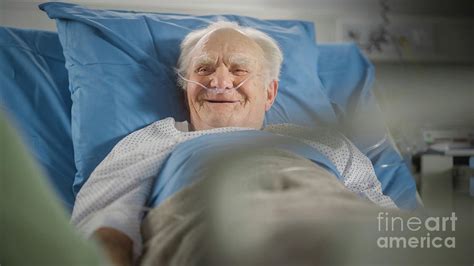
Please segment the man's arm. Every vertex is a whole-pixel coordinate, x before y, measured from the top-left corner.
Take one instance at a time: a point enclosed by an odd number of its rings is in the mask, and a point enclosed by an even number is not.
[[[110,261],[116,266],[129,266],[133,264],[133,243],[131,239],[126,235],[119,231],[115,229],[106,227],[101,227],[93,233],[92,237],[96,239],[104,250]]]
[[[168,153],[162,151],[162,142],[169,143],[159,132],[160,128],[153,124],[129,135],[120,141],[92,173],[77,195],[71,219],[71,223],[87,238],[95,236],[115,263],[122,265],[129,265],[131,261],[140,256],[142,249],[142,240],[140,229],[147,198],[152,187],[155,176]]]

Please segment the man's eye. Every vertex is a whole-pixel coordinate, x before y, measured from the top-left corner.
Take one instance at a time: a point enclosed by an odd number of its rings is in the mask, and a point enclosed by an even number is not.
[[[244,75],[248,73],[249,72],[245,69],[239,69],[241,68],[237,69],[236,69],[233,71],[235,75]]]
[[[206,67],[199,67],[196,71],[197,74],[201,75],[205,75],[210,74],[210,68]]]

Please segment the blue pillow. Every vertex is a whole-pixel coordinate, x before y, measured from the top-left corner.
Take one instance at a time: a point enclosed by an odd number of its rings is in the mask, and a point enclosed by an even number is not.
[[[70,93],[67,88],[68,84],[67,73],[59,39],[57,33],[33,30],[28,30],[0,27],[0,106],[7,114],[18,128],[30,149],[45,171],[51,182],[63,201],[65,206],[70,210],[74,201],[74,196],[72,192],[72,185],[75,172],[71,134],[71,125],[70,110],[71,104]]]
[[[172,14],[141,13],[121,11],[95,10],[71,4],[61,3],[46,3],[39,6],[51,18],[56,19],[59,34],[66,60],[72,97],[72,133],[77,171],[74,183],[75,194],[93,170],[119,140],[128,134],[152,122],[170,116],[178,120],[187,119],[182,92],[176,87],[176,78],[172,69],[176,64],[179,53],[179,44],[186,34],[195,29],[204,27],[217,20],[227,20],[236,21],[241,25],[254,27],[267,33],[278,41],[284,54],[279,94],[275,104],[266,116],[266,123],[277,123],[288,122],[306,124],[313,124],[320,121],[335,121],[335,116],[330,103],[322,89],[322,85],[317,75],[317,50],[314,44],[314,27],[312,23],[299,21],[265,21],[247,17],[230,15],[216,16],[196,16]]]
[[[327,45],[318,45],[319,53],[319,70],[318,74],[324,85],[323,89],[329,97],[332,104],[338,116],[339,124],[344,126],[342,130],[351,140],[372,162],[376,174],[382,185],[383,193],[391,197],[398,207],[405,209],[413,209],[418,206],[416,198],[416,186],[413,176],[393,144],[372,91],[372,84],[374,80],[374,67],[361,53],[357,46],[353,44],[329,44]]]

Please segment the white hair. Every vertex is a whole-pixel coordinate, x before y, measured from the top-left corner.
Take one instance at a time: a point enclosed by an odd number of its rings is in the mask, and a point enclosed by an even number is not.
[[[191,62],[191,56],[193,50],[202,38],[207,36],[216,30],[223,29],[233,29],[247,36],[259,45],[263,52],[263,56],[265,61],[263,65],[265,70],[264,75],[264,81],[266,86],[273,80],[279,80],[280,69],[283,59],[283,55],[276,41],[265,33],[259,30],[249,27],[243,27],[234,22],[222,21],[218,21],[211,24],[208,27],[190,32],[181,43],[181,52],[176,70],[182,77],[188,77],[187,72]],[[186,89],[186,81],[178,77],[178,84],[181,89]]]

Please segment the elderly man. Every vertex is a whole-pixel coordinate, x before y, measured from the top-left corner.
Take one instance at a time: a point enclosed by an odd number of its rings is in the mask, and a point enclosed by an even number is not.
[[[189,122],[175,122],[173,118],[163,119],[131,134],[118,143],[111,152],[92,174],[79,193],[73,210],[72,221],[85,235],[97,237],[105,247],[113,261],[118,264],[129,264],[133,255],[139,257],[142,247],[140,229],[145,202],[162,164],[177,144],[200,136],[245,130],[261,130],[265,114],[271,107],[277,95],[278,87],[278,78],[282,61],[282,54],[275,41],[265,34],[255,29],[242,27],[230,22],[218,22],[206,28],[189,33],[181,45],[181,53],[177,70],[180,86],[184,89],[190,118]],[[327,157],[335,165],[347,188],[377,204],[386,207],[396,207],[390,198],[382,194],[380,184],[377,180],[370,161],[345,138],[327,132],[305,137],[304,128],[290,125],[272,125],[262,130],[276,134],[297,137]]]

